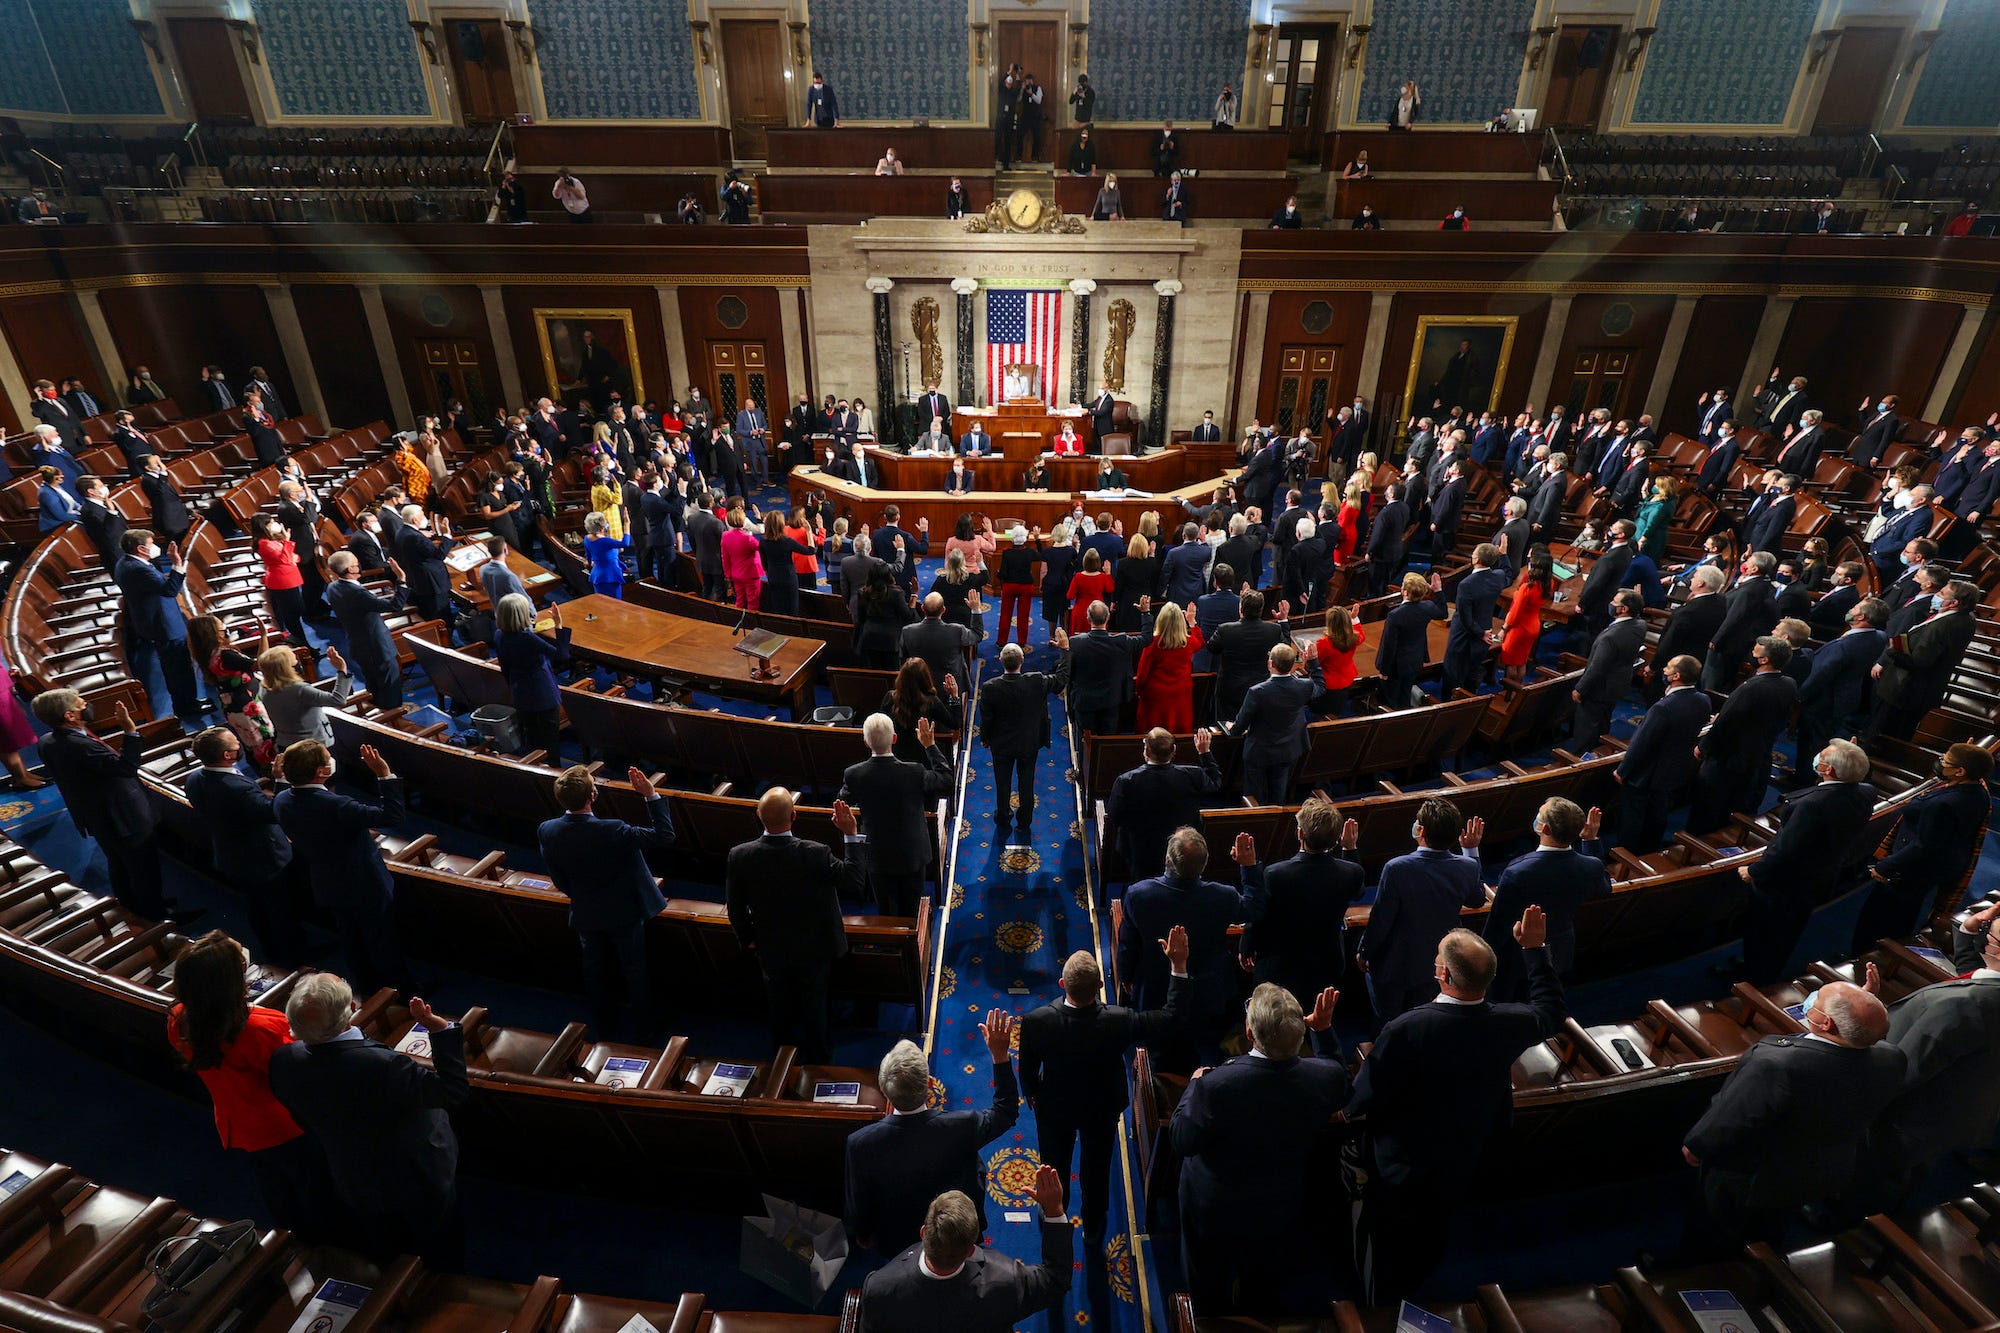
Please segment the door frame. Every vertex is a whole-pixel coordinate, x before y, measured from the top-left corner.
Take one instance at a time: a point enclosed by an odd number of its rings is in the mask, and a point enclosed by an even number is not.
[[[715,74],[714,88],[717,122],[730,136],[732,160],[739,163],[758,160],[734,157],[733,112],[729,99],[729,71],[722,25],[733,22],[769,22],[778,27],[785,88],[784,128],[799,127],[804,115],[804,88],[810,85],[811,54],[802,68],[794,58],[797,48],[791,44],[792,35],[786,28],[786,11],[782,9],[733,8],[712,12],[710,34],[712,41],[711,52]]]
[[[213,7],[189,0],[178,3],[154,5],[150,17],[161,39],[165,60],[153,62],[157,78],[170,83],[173,101],[187,118],[194,119],[193,102],[187,91],[192,83],[172,34],[172,20],[187,19],[221,21],[228,17]],[[249,61],[240,40],[230,44],[237,70],[251,107],[252,125],[265,128],[272,123],[273,105],[268,99],[265,84],[252,75]]]
[[[512,13],[504,7],[474,3],[462,4],[438,3],[434,1],[429,7],[433,27],[441,29],[446,24],[457,21],[482,20],[500,23],[508,46],[504,47],[517,116],[543,111],[531,87],[528,73],[532,60],[531,54],[524,54],[515,44],[515,34],[505,26]],[[442,78],[451,98],[454,123],[464,126],[465,110],[452,77],[452,66],[446,36],[440,31],[436,34]]]
[[[1835,69],[1842,40],[1849,30],[1893,30],[1899,35],[1893,62],[1894,72],[1884,87],[1871,116],[1870,132],[1885,133],[1891,129],[1891,109],[1899,106],[1914,89],[1916,79],[1906,67],[1910,46],[1918,25],[1910,15],[1884,14],[1851,14],[1825,33],[1831,37],[1820,60],[1822,68],[1812,71],[1800,119],[1801,133],[1810,133],[1818,118],[1820,105]],[[1815,40],[1823,35],[1815,32]]]
[[[1346,53],[1351,33],[1350,14],[1315,14],[1278,17],[1273,22],[1261,67],[1268,74],[1276,62],[1276,43],[1284,38],[1286,28],[1320,27],[1332,29],[1331,43],[1323,36],[1318,66],[1331,68],[1324,95],[1314,110],[1312,133],[1318,141],[1308,156],[1316,162],[1323,150],[1326,138],[1338,132],[1339,107],[1345,87]],[[1271,98],[1277,94],[1277,85],[1265,84],[1258,101],[1263,119],[1267,122]],[[1259,123],[1251,128],[1266,130],[1269,124]],[[1280,126],[1289,134],[1291,126],[1285,123]],[[1295,52],[1291,64],[1296,68],[1297,61]],[[1247,105],[1247,96],[1238,100]]]
[[[990,98],[985,119],[990,125],[996,106],[1000,81],[1005,75],[1000,58],[1000,32],[1008,24],[1035,24],[1054,27],[1056,32],[1054,87],[1048,79],[1043,80],[1045,133],[1056,137],[1067,130],[1068,97],[1073,85],[1071,61],[1073,35],[1067,10],[1043,13],[1029,8],[1002,10],[989,8],[990,38],[990,69],[982,72]],[[1054,137],[1049,140],[1053,154]]]

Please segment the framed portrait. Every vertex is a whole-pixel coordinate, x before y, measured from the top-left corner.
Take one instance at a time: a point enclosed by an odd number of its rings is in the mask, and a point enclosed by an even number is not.
[[[1519,317],[1509,316],[1419,316],[1405,391],[1406,415],[1418,417],[1447,414],[1453,406],[1464,407],[1469,414],[1498,409],[1496,399],[1505,381]]]
[[[536,308],[533,312],[548,392],[570,408],[587,399],[599,415],[606,414],[609,395],[615,390],[628,407],[644,401],[643,376],[637,357],[633,315],[630,309],[560,309]]]

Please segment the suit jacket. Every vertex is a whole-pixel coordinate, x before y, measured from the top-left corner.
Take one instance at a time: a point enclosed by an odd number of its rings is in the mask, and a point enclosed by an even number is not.
[[[1711,641],[1715,651],[1738,661],[1747,656],[1755,639],[1770,632],[1776,623],[1775,597],[1771,579],[1759,576],[1741,577],[1735,586],[1721,596],[1724,606],[1724,613]]]
[[[1899,709],[1928,709],[1935,706],[1942,698],[1952,672],[1964,654],[1975,634],[1975,621],[1968,612],[1958,611],[1932,617],[1911,628],[1905,637],[1906,651],[1890,646],[1881,654],[1882,675],[1875,681],[1878,698]]]
[[[992,1065],[994,1101],[985,1111],[950,1111],[927,1108],[905,1114],[890,1114],[850,1135],[846,1144],[845,1225],[852,1236],[884,1253],[896,1253],[916,1240],[928,1207],[939,1194],[956,1188],[971,1199],[985,1228],[986,1172],[979,1150],[1012,1129],[1018,1117],[1019,1097],[1012,1061],[1004,1059]]]
[[[1856,585],[1850,584],[1826,592],[1815,599],[1804,617],[1819,639],[1831,639],[1843,633],[1847,617],[1860,600],[1860,588]]]
[[[1033,758],[1051,742],[1049,694],[1060,691],[1066,681],[1061,667],[1055,675],[1024,671],[1004,672],[982,685],[980,738],[996,758]]]
[[[406,525],[395,537],[396,556],[414,597],[421,606],[443,606],[449,598],[449,572],[444,562],[447,548],[432,539],[429,534],[412,525]]]
[[[656,796],[645,805],[652,824],[649,829],[584,813],[568,813],[540,824],[537,842],[556,889],[570,899],[570,924],[577,932],[619,931],[642,923],[664,911],[665,900],[646,861],[646,852],[664,849],[675,841],[675,833],[665,797]]]
[[[1803,413],[1814,405],[1804,390],[1794,391],[1787,385],[1772,388],[1772,404],[1765,418],[1763,427],[1766,431],[1781,435],[1785,427],[1796,424]]]
[[[1446,481],[1431,499],[1431,520],[1437,534],[1437,550],[1440,555],[1447,551],[1455,538],[1463,510],[1468,482],[1462,477],[1454,481]]]
[[[731,848],[727,859],[726,908],[735,937],[746,950],[755,948],[758,963],[768,974],[789,969],[825,967],[848,951],[840,896],[843,890],[859,896],[865,881],[858,863],[837,857],[823,843],[791,835],[774,837],[767,834]]]
[[[1849,1183],[1867,1128],[1903,1088],[1907,1060],[1903,1051],[1885,1042],[1860,1050],[1801,1036],[1770,1036],[1746,1050],[1684,1143],[1701,1161],[1702,1179],[1735,1178],[1748,1207],[1792,1208],[1841,1193]]]
[[[1549,474],[1543,478],[1529,503],[1528,517],[1533,528],[1544,535],[1553,533],[1560,524],[1567,497],[1570,474],[1565,471]]]
[[[73,451],[83,446],[82,419],[72,406],[60,398],[50,398],[37,395],[32,401],[31,410],[38,423],[56,428],[65,447]]]
[[[129,524],[123,514],[110,506],[85,501],[81,504],[78,519],[96,547],[105,566],[113,569],[122,555],[122,541]]]
[[[1624,576],[1637,552],[1628,542],[1609,546],[1593,563],[1578,596],[1577,608],[1587,615],[1603,615],[1607,613],[1613,596],[1623,585]]]
[[[1672,611],[1661,631],[1652,659],[1655,671],[1661,670],[1675,656],[1686,654],[1703,661],[1723,621],[1727,607],[1725,594],[1714,593],[1690,598]]]
[[[1244,696],[1253,685],[1268,675],[1268,650],[1287,639],[1283,626],[1268,620],[1244,621],[1239,619],[1220,625],[1206,641],[1206,650],[1216,669],[1215,706],[1218,717],[1233,718],[1241,706]]]
[[[1266,868],[1262,891],[1246,904],[1249,916],[1239,940],[1239,956],[1255,960],[1254,980],[1285,986],[1309,1013],[1320,990],[1341,985],[1345,967],[1345,913],[1363,895],[1365,880],[1362,868],[1345,853],[1301,851]]]
[[[1982,783],[1939,785],[1914,797],[1905,807],[1890,838],[1891,851],[1876,863],[1875,869],[1897,886],[1957,885],[1977,850],[1979,833],[1986,823],[1991,803]]]
[[[137,775],[144,760],[144,739],[138,732],[126,733],[116,749],[85,731],[57,726],[40,741],[39,754],[52,780],[56,783],[64,805],[79,832],[95,837],[116,839],[121,843],[139,843],[152,835],[158,819]]]
[[[1798,684],[1783,672],[1757,672],[1732,691],[1717,714],[1703,745],[1703,761],[1716,763],[1729,772],[1747,774],[1768,770],[1772,746],[1789,724],[1798,693]]]
[[[1698,688],[1691,686],[1670,690],[1648,709],[1628,744],[1617,771],[1628,791],[1674,793],[1680,791],[1696,771],[1693,752],[1711,716],[1708,695]]]
[[[933,417],[941,418],[948,429],[952,419],[952,409],[949,400],[942,392],[932,391],[921,395],[916,402],[914,419],[920,422],[927,421]]]
[[[143,474],[143,458],[156,452],[152,443],[142,432],[131,426],[117,426],[112,430],[112,443],[118,447],[127,464],[129,476],[136,479]]]
[[[1571,848],[1536,848],[1512,860],[1498,879],[1495,896],[1482,934],[1496,954],[1497,971],[1487,995],[1496,1002],[1514,1001],[1525,995],[1527,979],[1526,952],[1513,938],[1513,928],[1529,905],[1539,906],[1545,914],[1547,926],[1546,946],[1551,964],[1559,973],[1567,973],[1574,962],[1576,917],[1584,901],[1613,892],[1602,857]]]
[[[173,643],[186,640],[186,623],[177,598],[186,578],[164,554],[150,563],[129,552],[119,559],[114,569],[114,578],[124,595],[124,615],[128,633],[137,638],[159,643]]]
[[[1129,990],[1134,1007],[1143,1010],[1164,1007],[1170,983],[1170,966],[1158,942],[1166,938],[1175,924],[1184,927],[1189,939],[1187,1010],[1192,1021],[1209,1024],[1226,1013],[1235,993],[1237,966],[1228,946],[1228,928],[1246,917],[1244,894],[1222,883],[1163,875],[1130,884],[1124,899],[1124,913],[1116,941],[1117,974],[1122,989]],[[1259,867],[1244,870],[1245,884],[1261,884]]]
[[[1407,502],[1400,499],[1383,505],[1370,527],[1365,554],[1376,570],[1378,581],[1384,572],[1401,565],[1405,557],[1405,537],[1411,522],[1411,511]]]
[[[1741,454],[1741,447],[1736,438],[1732,436],[1711,446],[1698,469],[1695,483],[1698,489],[1712,495],[1727,483]]]
[[[1575,690],[1586,704],[1613,705],[1631,689],[1633,666],[1640,656],[1645,637],[1645,622],[1637,616],[1629,616],[1615,621],[1593,640],[1587,663]]]
[[[1245,767],[1274,766],[1295,763],[1307,748],[1307,705],[1320,690],[1310,678],[1292,675],[1268,677],[1249,689],[1234,720],[1234,733],[1242,740],[1242,762]]]
[[[975,642],[969,628],[941,618],[934,619],[927,616],[903,627],[899,637],[898,659],[903,661],[915,656],[924,660],[930,668],[935,683],[941,690],[945,676],[950,675],[958,680],[962,691],[969,695],[970,683],[963,650]]]
[[[315,899],[321,906],[334,907],[352,901],[357,907],[384,904],[393,899],[393,884],[373,837],[371,829],[399,824],[405,814],[401,780],[393,777],[378,783],[379,804],[372,804],[338,794],[322,786],[296,787],[280,791],[274,800],[280,826],[293,844],[295,855],[310,866]]]
[[[1903,423],[1893,410],[1879,410],[1869,420],[1850,446],[1850,460],[1865,468],[1873,468],[1889,444],[1895,442]]]
[[[294,1040],[272,1052],[269,1069],[271,1091],[323,1150],[336,1192],[347,1205],[368,1219],[392,1217],[414,1224],[440,1217],[453,1192],[459,1144],[447,1114],[468,1097],[462,1029],[455,1024],[430,1035],[431,1069],[375,1040],[338,1040],[312,1045]]]
[[[920,1270],[921,1244],[910,1246],[887,1265],[866,1278],[860,1295],[860,1333],[932,1333],[943,1328],[959,1333],[1007,1333],[1036,1312],[1058,1306],[1072,1282],[1073,1239],[1070,1224],[1041,1219],[1042,1259],[1036,1268],[985,1247],[977,1247],[958,1272],[942,1280]]]
[[[1152,1045],[1170,1036],[1182,1022],[1187,983],[1185,977],[1170,977],[1165,1006],[1157,1010],[1144,1011],[1098,1002],[1077,1006],[1062,998],[1024,1014],[1020,1020],[1019,1072],[1022,1091],[1034,1104],[1037,1114],[1081,1121],[1116,1119],[1130,1102],[1124,1055],[1133,1045]]]
[[[869,864],[886,874],[919,872],[935,860],[935,851],[924,819],[928,807],[951,790],[951,770],[948,758],[934,745],[925,752],[922,764],[897,759],[890,755],[872,757],[845,769],[838,799],[856,807],[869,847]]]
[[[383,597],[355,580],[338,579],[328,585],[326,597],[329,608],[347,637],[349,658],[358,666],[365,666],[376,671],[400,671],[395,644],[383,616],[402,609],[407,599],[407,589],[398,584],[392,597]]]
[[[218,378],[211,378],[202,380],[201,387],[212,411],[220,411],[236,405],[235,397],[224,381]]]
[[[78,521],[82,512],[82,505],[63,484],[53,485],[42,484],[38,488],[38,530],[43,533],[51,532],[69,523]]]
[[[1458,852],[1421,847],[1386,863],[1378,883],[1376,899],[1360,945],[1360,956],[1367,961],[1371,985],[1400,989],[1425,985],[1431,980],[1438,941],[1459,923],[1460,908],[1485,906],[1486,898],[1479,859]]]
[[[1996,501],[2000,501],[2000,459],[1988,459],[1971,475],[1953,508],[1953,512],[1962,519],[1969,519],[1975,512],[1983,519],[1992,516]]]
[[[1481,569],[1475,568],[1460,579],[1453,598],[1456,613],[1451,622],[1446,649],[1447,655],[1472,660],[1482,657],[1486,646],[1484,635],[1491,630],[1497,601],[1509,582],[1509,574],[1501,568]]]
[[[1697,436],[1706,443],[1713,440],[1720,425],[1734,420],[1733,404],[1724,398],[1711,401],[1703,410]]]
[[[1870,1154],[1921,1167],[1953,1149],[1974,1149],[1989,1143],[2000,1110],[2000,978],[1965,976],[1922,988],[1890,1007],[1888,1042],[1907,1058],[1903,1087],[1868,1133]],[[1953,929],[1954,961],[1962,975],[1984,968],[1981,936]]]
[[[1766,492],[1753,501],[1744,523],[1743,533],[1746,551],[1768,551],[1776,555],[1780,550],[1783,538],[1793,520],[1796,504],[1793,496]]]
[[[1120,857],[1125,862],[1128,878],[1158,874],[1164,865],[1165,847],[1173,832],[1183,826],[1199,826],[1205,797],[1222,791],[1222,771],[1213,753],[1200,756],[1199,765],[1144,764],[1117,777],[1105,804]]]
[[[1219,426],[1212,422],[1205,422],[1196,424],[1191,434],[1191,442],[1219,442],[1222,438]]]
[[[253,779],[233,769],[202,767],[188,776],[185,785],[193,811],[210,835],[214,866],[224,879],[237,886],[266,891],[292,861],[292,845],[278,825],[274,799]]]
[[[1385,618],[1377,651],[1377,669],[1384,678],[1414,679],[1429,661],[1428,629],[1431,621],[1445,619],[1449,614],[1440,594],[1432,599],[1402,602],[1392,607]],[[1407,699],[1392,700],[1392,706],[1401,707],[1407,705]]]
[[[1114,633],[1107,630],[1094,629],[1071,638],[1069,653],[1070,678],[1066,700],[1070,711],[1114,707],[1132,699],[1137,657],[1147,641],[1148,635]]]
[[[978,432],[969,431],[958,439],[958,453],[968,457],[980,457],[990,455],[993,451],[993,437],[982,430]]]
[[[166,534],[184,534],[192,524],[185,501],[176,490],[170,477],[163,473],[145,475],[140,480],[140,486],[149,503],[152,524],[158,532]]]
[[[1308,1209],[1324,1206],[1313,1197],[1313,1174],[1303,1169],[1350,1095],[1352,1084],[1335,1041],[1326,1041],[1315,1058],[1272,1059],[1250,1053],[1230,1060],[1190,1083],[1168,1126],[1173,1145],[1184,1161],[1178,1194],[1184,1225],[1198,1225],[1204,1233],[1289,1239],[1305,1228]]]
[[[1609,501],[1621,515],[1629,516],[1635,513],[1645,496],[1651,477],[1651,459],[1641,458],[1628,463],[1610,488]]]
[[[288,414],[275,386],[267,379],[253,379],[246,382],[245,392],[253,388],[259,391],[265,409],[274,420],[283,420]]]
[[[1512,1121],[1511,1068],[1521,1053],[1560,1031],[1567,1015],[1559,979],[1546,949],[1527,951],[1524,958],[1530,997],[1528,1004],[1496,1003],[1490,998],[1473,1005],[1424,1004],[1386,1022],[1362,1066],[1345,1109],[1349,1120],[1366,1115],[1368,1140],[1377,1174],[1392,1185],[1437,1181],[1478,1158],[1488,1139]],[[1426,970],[1441,931],[1424,946]]]
[[[1848,632],[1826,644],[1812,655],[1810,672],[1799,691],[1799,701],[1807,713],[1834,724],[1865,709],[1870,691],[1870,674],[1888,640],[1881,630],[1868,629]],[[1802,764],[1810,757],[1801,756]]]
[[[1887,522],[1869,547],[1869,553],[1876,563],[1893,565],[1908,542],[1918,537],[1927,536],[1936,521],[1935,505],[1914,505]]]
[[[1773,466],[1785,473],[1797,476],[1803,480],[1811,480],[1815,468],[1826,443],[1825,429],[1818,427],[1802,427],[1786,442]]]

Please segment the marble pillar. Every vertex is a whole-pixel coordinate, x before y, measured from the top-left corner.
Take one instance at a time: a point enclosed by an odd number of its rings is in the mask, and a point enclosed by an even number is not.
[[[1942,421],[1960,388],[1960,383],[1970,365],[1973,346],[1986,314],[1985,306],[1965,304],[1955,336],[1939,369],[1931,395],[1925,405],[1923,420]]]
[[[297,409],[318,418],[323,426],[331,427],[332,423],[291,289],[288,285],[277,283],[261,284],[298,401]]]
[[[1153,284],[1158,300],[1155,328],[1151,398],[1146,426],[1146,442],[1149,447],[1161,447],[1171,438],[1167,416],[1172,341],[1174,322],[1174,300],[1184,287],[1178,279],[1163,279]]]
[[[894,393],[894,332],[889,294],[896,284],[890,278],[874,277],[866,280],[865,286],[873,295],[873,322],[876,370],[876,401],[883,406],[876,423],[879,438],[886,443],[900,445],[905,443],[898,400]]]
[[[505,402],[532,407],[520,370],[507,319],[502,289],[498,285],[483,284],[478,288],[487,324],[489,339],[494,350],[495,372]],[[537,390],[537,398],[549,389]]]
[[[356,288],[363,304],[372,346],[390,402],[393,427],[406,430],[416,424],[406,380],[398,359],[394,337],[379,284],[362,284]]]
[[[956,395],[954,401],[962,405],[968,405],[975,401],[974,354],[975,338],[973,297],[979,285],[976,279],[961,277],[952,279],[950,285],[955,297],[955,347]]]
[[[1072,397],[1082,400],[1095,378],[1091,374],[1091,296],[1097,285],[1092,279],[1076,279],[1067,284],[1075,302],[1071,364],[1069,376]]]

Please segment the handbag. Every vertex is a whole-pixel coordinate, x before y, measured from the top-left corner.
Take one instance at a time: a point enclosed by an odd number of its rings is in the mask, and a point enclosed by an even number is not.
[[[174,1237],[161,1241],[148,1255],[144,1265],[155,1283],[142,1302],[141,1313],[145,1319],[170,1333],[180,1330],[221,1286],[258,1252],[259,1233],[256,1223],[245,1219],[197,1234]]]

